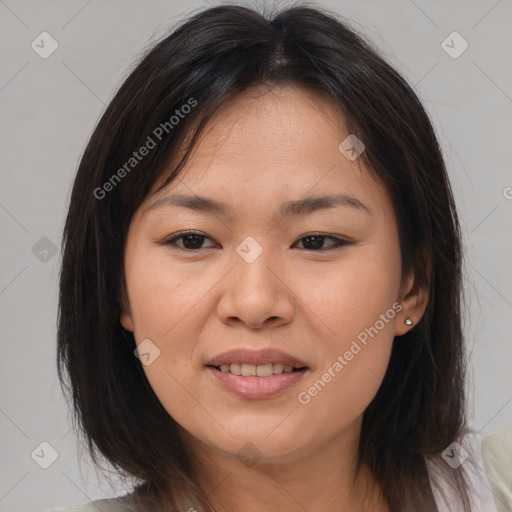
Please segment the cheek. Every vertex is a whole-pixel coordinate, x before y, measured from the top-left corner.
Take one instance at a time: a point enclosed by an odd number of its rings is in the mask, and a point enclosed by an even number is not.
[[[197,356],[194,352],[203,323],[200,314],[206,303],[205,293],[215,284],[206,277],[204,279],[194,274],[190,267],[171,265],[165,254],[146,254],[141,250],[132,253],[126,269],[127,283],[134,324],[134,336],[138,344],[145,343],[151,353],[150,364],[143,364],[143,369],[152,388],[165,409],[178,421],[186,419],[197,404],[189,393],[194,389],[194,376],[198,369],[193,365]],[[147,345],[146,340],[151,340],[152,344]]]
[[[328,345],[337,351],[343,350],[354,339],[367,328],[371,328],[377,321],[380,339],[392,339],[394,334],[394,325],[398,304],[393,309],[400,283],[401,265],[399,253],[391,246],[387,247],[380,244],[372,244],[354,250],[327,272],[309,273],[314,279],[315,286],[311,286],[311,277],[307,280],[297,281],[295,291],[314,314],[308,316],[317,323],[316,329],[324,334],[329,341]]]
[[[334,327],[336,335],[324,339],[322,363],[315,370],[311,377],[297,393],[298,401],[307,413],[312,431],[321,430],[324,436],[335,436],[338,432],[354,422],[362,415],[379,390],[388,366],[394,337],[394,319],[397,311],[391,307],[358,310],[353,303],[348,303],[342,313],[338,312],[338,319]],[[380,318],[381,310],[384,316]]]
[[[166,346],[170,344],[176,345],[174,349],[178,350],[182,347],[187,347],[186,343],[173,342],[176,338],[175,334],[184,332],[182,325],[196,321],[194,325],[199,323],[197,318],[198,306],[213,283],[208,287],[208,280],[202,279],[195,274],[190,266],[171,265],[168,257],[160,254],[152,256],[140,254],[136,254],[132,261],[132,265],[127,271],[127,277],[135,329],[135,339],[153,338]]]
[[[394,338],[396,316],[401,307],[395,300],[400,278],[400,256],[393,250],[384,251],[376,246],[359,252],[356,257],[344,260],[343,264],[321,281],[314,291],[304,289],[303,294],[308,297],[305,301],[315,314],[315,331],[323,332],[320,364],[306,385],[300,389],[303,393],[301,403],[310,408],[312,416],[317,415],[319,424],[328,421],[334,430],[362,414],[379,389],[388,365]]]

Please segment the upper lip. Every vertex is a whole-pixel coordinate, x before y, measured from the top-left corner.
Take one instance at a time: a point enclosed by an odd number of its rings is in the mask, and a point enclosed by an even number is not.
[[[267,348],[259,350],[241,349],[234,349],[221,353],[210,360],[205,364],[208,366],[219,366],[223,364],[246,363],[244,364],[261,365],[275,363],[292,366],[296,368],[301,368],[307,366],[304,362],[280,350]]]

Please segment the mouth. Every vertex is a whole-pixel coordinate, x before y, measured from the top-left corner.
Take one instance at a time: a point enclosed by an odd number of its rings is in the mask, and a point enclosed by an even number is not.
[[[207,365],[206,370],[213,378],[213,384],[220,387],[222,390],[227,391],[239,398],[255,400],[261,400],[268,399],[281,394],[298,384],[310,370],[308,366],[294,367],[290,365],[276,364],[255,365],[240,363],[233,363],[231,364],[224,364],[219,366]]]
[[[300,366],[296,366],[279,363],[275,363],[261,364],[257,365],[248,363],[225,363],[217,366],[213,365],[206,365],[220,372],[233,374],[233,375],[245,377],[257,377],[266,378],[271,376],[304,371],[310,368],[306,365]]]
[[[205,366],[207,373],[213,377],[213,384],[241,398],[259,400],[270,398],[283,392],[296,385],[311,370],[304,362],[280,350],[270,348],[258,350],[240,348],[225,352],[208,361]]]

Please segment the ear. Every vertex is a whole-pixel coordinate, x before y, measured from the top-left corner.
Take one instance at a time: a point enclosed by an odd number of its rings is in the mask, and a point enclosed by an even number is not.
[[[120,318],[120,322],[123,328],[127,330],[132,332],[134,331],[133,320],[131,315],[131,311],[124,276],[123,276],[120,287],[121,287],[120,297],[119,301],[121,310]]]
[[[412,273],[406,278],[397,301],[401,303],[402,308],[397,316],[397,321],[395,325],[395,336],[401,336],[413,328],[419,322],[425,311],[427,306],[429,294],[427,286],[421,284],[416,276]],[[406,325],[405,321],[408,317],[413,321],[413,325]]]
[[[120,317],[120,322],[124,329],[125,329],[132,332],[134,331],[133,322],[130,312],[124,307],[123,306]]]

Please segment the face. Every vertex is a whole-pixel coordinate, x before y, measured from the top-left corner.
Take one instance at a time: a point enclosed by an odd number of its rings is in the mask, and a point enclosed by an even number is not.
[[[426,305],[426,292],[415,287],[413,278],[401,278],[401,261],[396,220],[385,187],[373,180],[359,161],[347,158],[338,147],[348,135],[333,105],[307,91],[286,87],[270,91],[250,89],[219,110],[179,177],[156,195],[151,193],[132,218],[125,250],[125,275],[129,306],[121,315],[121,324],[132,332],[141,350],[145,374],[162,405],[193,441],[229,456],[254,448],[263,460],[285,462],[319,448],[360,423],[363,412],[377,392],[387,367],[394,337],[411,328],[403,323],[406,316],[418,321]],[[196,201],[186,206],[168,198],[172,195],[191,196]],[[303,202],[305,198],[337,195],[339,200]],[[246,351],[227,358],[221,354],[236,349]],[[210,199],[210,203],[197,201],[198,195]],[[212,202],[224,205],[212,210]],[[288,373],[287,362],[296,367]]]

